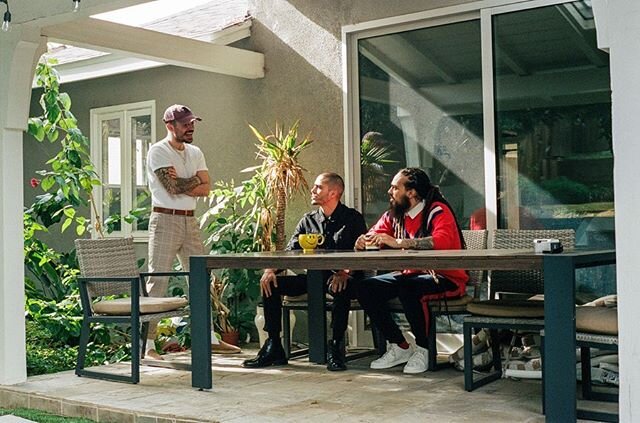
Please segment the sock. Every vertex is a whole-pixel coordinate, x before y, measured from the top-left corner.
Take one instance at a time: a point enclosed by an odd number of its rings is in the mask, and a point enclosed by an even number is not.
[[[397,343],[397,345],[401,348],[406,350],[407,349],[411,346],[410,345],[408,342],[404,341],[400,343]]]
[[[146,344],[146,349],[147,351],[151,350],[155,350],[155,339],[147,339]]]

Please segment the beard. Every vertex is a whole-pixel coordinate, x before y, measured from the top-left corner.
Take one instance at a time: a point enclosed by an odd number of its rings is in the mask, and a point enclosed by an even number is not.
[[[395,218],[399,218],[403,217],[405,213],[410,207],[410,202],[408,196],[403,195],[398,202],[391,197],[389,201],[390,205],[389,210],[391,217]]]

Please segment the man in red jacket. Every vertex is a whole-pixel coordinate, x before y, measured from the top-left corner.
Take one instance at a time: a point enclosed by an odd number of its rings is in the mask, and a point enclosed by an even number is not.
[[[464,295],[469,275],[463,270],[410,269],[381,275],[363,280],[357,287],[358,299],[374,325],[380,329],[389,343],[389,348],[383,356],[371,363],[371,369],[386,369],[405,363],[404,373],[414,374],[426,371],[428,366],[427,333],[428,329],[426,312],[421,301],[424,296],[432,298],[450,298]],[[394,176],[388,193],[390,197],[390,208],[366,234],[359,237],[355,245],[356,251],[371,248],[417,249],[465,249],[463,236],[452,209],[437,187],[433,185],[425,172],[418,168],[404,168]],[[388,300],[399,297],[416,340],[415,350],[410,347],[388,309]]]

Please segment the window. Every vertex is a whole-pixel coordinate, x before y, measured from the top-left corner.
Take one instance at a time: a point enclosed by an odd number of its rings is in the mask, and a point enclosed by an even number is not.
[[[613,161],[611,126],[610,70],[608,54],[598,49],[590,1],[540,0],[518,3],[504,0],[501,6],[483,8],[483,1],[357,25],[346,29],[347,56],[346,141],[351,158],[346,173],[353,187],[346,197],[360,207],[370,225],[388,206],[386,188],[393,174],[401,167],[414,166],[424,169],[449,200],[463,228],[526,228],[575,229],[577,245],[610,249],[614,244]],[[590,271],[582,275],[594,291],[609,293],[616,282],[612,267],[600,275]],[[362,140],[373,131],[381,134]]]
[[[132,236],[138,239],[147,239],[148,217],[128,223],[123,219],[133,211],[149,207],[151,202],[147,184],[146,167],[146,158],[149,147],[155,139],[155,128],[154,124],[155,108],[155,101],[136,103],[95,109],[91,109],[91,157],[104,186],[96,188],[95,196],[98,212],[102,221],[111,216],[118,217],[113,226],[114,230],[112,235],[123,236]],[[94,212],[93,219],[97,218]]]

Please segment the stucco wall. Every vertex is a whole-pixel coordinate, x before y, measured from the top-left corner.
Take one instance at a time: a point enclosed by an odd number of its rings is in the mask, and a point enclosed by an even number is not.
[[[256,113],[268,121],[302,118],[303,130],[311,130],[316,141],[303,161],[312,176],[327,170],[344,173],[343,91],[342,80],[342,26],[464,3],[469,1],[438,0],[434,1],[408,0],[403,1],[367,0],[352,1],[324,0],[249,0],[250,14],[255,18],[250,41],[252,49],[265,54],[266,66],[265,78],[257,82],[257,97],[261,99]],[[292,206],[292,212],[288,213],[288,228],[292,228],[300,213],[309,207],[306,200],[298,199]]]
[[[426,2],[418,0],[396,1],[370,1],[252,0],[249,9],[254,19],[251,38],[235,45],[265,54],[266,70],[264,79],[250,80],[169,66],[62,85],[73,100],[73,110],[84,133],[89,136],[89,109],[155,99],[157,108],[156,125],[158,137],[165,135],[160,116],[166,106],[175,102],[187,104],[204,119],[198,126],[194,142],[204,150],[213,179],[242,179],[239,170],[255,163],[254,142],[246,124],[250,122],[264,130],[276,121],[290,123],[301,118],[301,134],[311,133],[316,142],[302,157],[303,164],[308,171],[308,179],[311,184],[314,176],[323,171],[344,172],[344,154],[341,31],[343,26],[371,20],[459,4],[467,1],[438,0]],[[40,145],[25,136],[25,203],[29,205],[37,191],[28,186],[29,180],[42,165],[48,145]],[[292,230],[300,215],[309,209],[308,195],[299,196],[291,203],[287,221],[288,233]],[[39,114],[38,93],[34,91],[31,115]],[[65,243],[74,237],[68,234]]]
[[[255,122],[254,114],[250,113],[256,101],[252,92],[254,83],[250,80],[167,66],[148,70],[62,85],[61,90],[68,92],[72,100],[72,111],[78,119],[80,128],[86,136],[90,135],[90,110],[94,108],[151,100],[156,100],[156,132],[158,139],[166,136],[166,130],[161,118],[164,109],[169,105],[175,103],[187,104],[204,120],[197,125],[194,141],[204,152],[213,180],[234,178],[240,180],[247,177],[240,170],[255,163],[255,153],[253,137],[247,126],[247,121]],[[45,160],[53,155],[56,147],[46,142],[40,143],[25,135],[25,164],[24,168],[25,190],[25,204],[31,204],[35,195],[43,192],[39,189],[31,189],[28,181],[35,176],[35,171],[43,168]],[[42,114],[38,101],[41,90],[33,90],[30,116]],[[74,238],[72,230],[62,238],[67,242]]]

